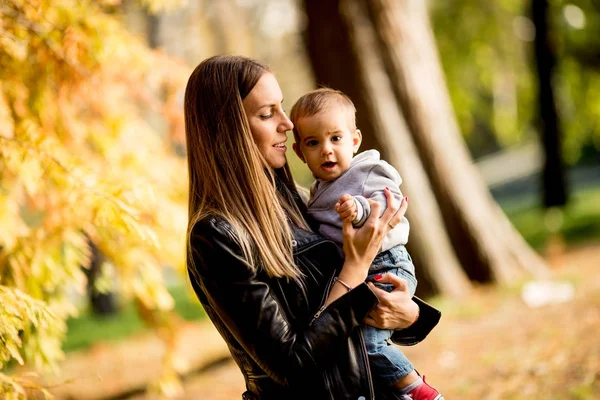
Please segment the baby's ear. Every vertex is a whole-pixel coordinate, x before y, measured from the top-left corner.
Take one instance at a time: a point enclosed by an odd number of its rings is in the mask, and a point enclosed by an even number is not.
[[[300,147],[298,143],[293,143],[292,147],[297,156],[305,163],[307,163],[306,162],[300,149]]]
[[[355,154],[358,150],[361,144],[362,140],[362,134],[360,130],[358,129],[356,129],[353,135],[353,149]]]

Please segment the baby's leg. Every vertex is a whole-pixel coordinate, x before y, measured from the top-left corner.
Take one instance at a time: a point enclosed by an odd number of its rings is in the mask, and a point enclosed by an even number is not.
[[[378,287],[389,292],[394,289],[393,284],[383,284],[378,282],[373,279],[375,275],[380,274],[391,273],[398,276],[407,282],[409,293],[414,296],[417,284],[415,272],[415,267],[407,250],[404,245],[398,245],[377,255],[372,264],[367,278],[367,282],[372,282]]]
[[[381,330],[366,325],[363,329],[372,374],[374,382],[378,387],[377,394],[383,400],[393,400],[409,398],[416,400],[443,400],[443,396],[436,390],[426,383],[418,374],[410,362],[399,348],[391,344],[390,340],[392,331]],[[397,246],[377,256],[372,266],[368,280],[374,281],[375,285],[384,290],[389,291],[393,290],[393,285],[378,283],[372,279],[375,274],[382,273],[393,273],[406,281],[411,294],[414,295],[417,283],[414,266],[411,258],[404,246]]]
[[[376,386],[383,387],[404,387],[409,385],[418,379],[418,375],[414,371],[414,367],[401,350],[389,341],[392,331],[375,328],[371,326],[364,326],[363,331],[371,372]]]
[[[372,373],[375,382],[378,386],[404,388],[420,379],[411,363],[400,349],[392,344],[390,340],[393,330],[382,330],[366,325],[363,330]],[[376,282],[373,278],[375,274],[388,273],[395,274],[406,281],[411,295],[415,293],[417,282],[413,263],[405,247],[400,245],[379,254],[374,261],[367,280],[373,282],[378,287],[389,292],[394,289],[393,285]]]

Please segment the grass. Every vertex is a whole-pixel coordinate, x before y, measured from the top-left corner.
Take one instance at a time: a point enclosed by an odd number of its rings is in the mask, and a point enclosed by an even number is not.
[[[600,186],[573,193],[569,203],[562,214],[562,223],[558,231],[560,232],[567,245],[572,245],[590,241],[600,239]],[[548,227],[552,219],[552,215],[547,215],[540,206],[515,202],[500,204],[516,228],[530,245],[537,249],[542,248],[547,242],[550,235]],[[561,218],[560,211],[556,217]]]
[[[68,352],[86,348],[99,341],[106,342],[117,341],[136,333],[149,329],[140,318],[133,304],[127,303],[118,314],[110,316],[99,316],[83,310],[78,318],[72,318],[67,321],[68,330],[66,339],[63,345],[63,351]],[[175,301],[175,312],[185,320],[198,320],[205,316],[203,309],[194,296],[189,291],[185,285],[181,285],[168,289]]]

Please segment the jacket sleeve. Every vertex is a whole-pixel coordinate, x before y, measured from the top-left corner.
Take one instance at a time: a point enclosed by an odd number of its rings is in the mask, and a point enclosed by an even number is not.
[[[392,342],[399,345],[406,346],[412,346],[424,340],[431,331],[438,323],[441,317],[441,312],[419,298],[413,295],[413,299],[419,307],[419,317],[411,326],[405,329],[394,331],[391,338]]]
[[[331,304],[307,326],[299,328],[291,322],[280,302],[285,299],[277,299],[267,283],[257,278],[257,274],[245,260],[228,223],[213,220],[209,222],[203,221],[197,223],[190,238],[191,242],[194,274],[210,305],[220,316],[227,328],[244,349],[269,376],[280,384],[285,384],[286,378],[301,373],[303,369],[328,366],[335,362],[335,351],[361,323],[365,316],[374,308],[378,301],[373,292],[363,283]]]

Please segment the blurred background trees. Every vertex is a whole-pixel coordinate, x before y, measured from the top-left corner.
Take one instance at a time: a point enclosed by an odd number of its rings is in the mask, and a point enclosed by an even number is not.
[[[600,7],[595,0],[518,1],[514,0],[383,1],[345,0],[321,2],[310,0],[101,0],[7,0],[0,3],[0,302],[0,387],[18,394],[25,384],[7,371],[18,362],[33,365],[51,364],[60,358],[68,321],[67,349],[82,340],[73,336],[79,331],[91,342],[92,330],[100,337],[118,332],[123,323],[88,324],[84,295],[86,288],[98,299],[112,291],[120,317],[133,318],[127,305],[133,298],[140,319],[156,327],[166,324],[165,312],[176,306],[179,314],[199,315],[167,283],[185,286],[182,274],[186,217],[186,187],[182,103],[184,86],[191,69],[206,57],[221,53],[245,54],[265,61],[277,73],[288,109],[301,94],[323,83],[346,91],[357,105],[359,126],[365,134],[363,149],[376,148],[402,172],[404,191],[411,197],[411,250],[420,268],[421,292],[462,296],[475,282],[506,281],[543,269],[541,262],[520,237],[542,252],[548,244],[548,232],[561,233],[569,244],[600,237],[600,110]],[[292,152],[288,156],[297,180],[308,187],[313,178]],[[545,160],[558,161],[545,180],[563,187],[554,193],[543,181]],[[563,207],[559,214],[543,211],[542,205]],[[492,198],[497,201],[519,232],[515,232]]]
[[[377,88],[355,87],[368,80],[369,74],[386,75],[394,96],[386,100],[388,109],[397,109],[401,114],[414,145],[408,147],[395,140],[394,127],[385,140],[379,140],[384,158],[389,159],[388,150],[395,147],[396,158],[391,162],[399,166],[398,158],[408,157],[409,147],[418,153],[421,163],[405,169],[400,167],[400,174],[406,178],[403,188],[422,187],[429,182],[436,204],[420,211],[422,196],[412,196],[418,200],[412,204],[407,217],[417,225],[412,231],[427,238],[408,244],[423,276],[437,292],[458,295],[466,293],[462,269],[454,267],[457,258],[466,273],[472,280],[507,282],[513,281],[524,273],[542,273],[545,267],[540,258],[533,253],[493,203],[485,185],[472,163],[457,126],[445,83],[425,3],[409,1],[350,1],[330,2],[328,9],[316,1],[305,1],[308,19],[308,46],[319,83],[338,88],[374,104],[384,85]],[[347,68],[350,64],[358,65],[370,51],[375,59],[381,60],[382,68],[377,72],[374,66]],[[358,121],[366,137],[381,135],[381,131],[362,124],[363,119]],[[432,225],[432,209],[443,218],[444,224]],[[334,59],[343,60],[346,77],[339,72],[341,64],[336,64]],[[416,181],[415,168],[423,168],[422,180]],[[446,248],[449,241],[454,251],[431,251]],[[373,38],[369,42],[362,38],[370,33]],[[433,242],[433,238],[438,238],[443,245]],[[339,51],[346,48],[354,49],[349,52]],[[361,24],[371,26],[354,28]],[[361,21],[360,15],[369,16]]]
[[[553,39],[551,35],[551,18],[548,0],[532,0],[531,7],[532,20],[535,28],[534,48],[535,68],[537,79],[537,98],[538,106],[536,116],[536,124],[545,154],[542,174],[543,202],[545,207],[562,207],[567,203],[568,197],[563,159],[561,148],[563,137],[556,104],[553,81],[556,65],[556,51]]]
[[[532,16],[532,3],[504,0],[486,3],[475,0],[462,1],[430,2],[432,22],[455,110],[462,130],[472,153],[476,159],[497,150],[535,140],[534,127],[537,100],[536,93],[537,81],[534,60],[533,42],[537,36]],[[597,90],[599,71],[593,60],[599,53],[598,31],[600,27],[598,7],[594,1],[573,1],[559,0],[548,2],[548,32],[557,60],[554,83],[565,136],[563,153],[568,166],[592,158],[599,141],[597,103]]]

